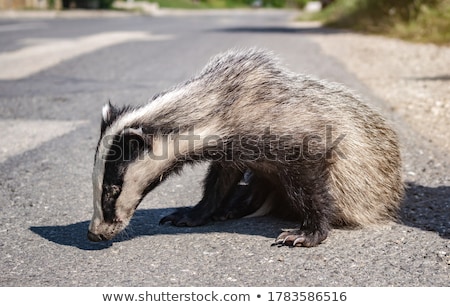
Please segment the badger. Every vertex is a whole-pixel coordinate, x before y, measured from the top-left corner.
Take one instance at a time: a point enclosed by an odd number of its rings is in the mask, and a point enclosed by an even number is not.
[[[214,220],[225,220],[275,212],[294,220],[298,227],[282,231],[272,244],[276,245],[312,247],[326,239],[332,227],[360,227],[395,220],[404,191],[401,175],[401,161],[397,137],[382,116],[363,103],[359,97],[342,85],[291,72],[269,51],[253,48],[244,50],[230,50],[212,58],[204,69],[187,81],[156,95],[146,105],[118,107],[108,103],[103,107],[100,134],[96,151],[92,178],[94,211],[88,232],[88,239],[92,241],[110,240],[126,228],[137,207],[146,195],[172,174],[178,173],[186,164],[209,162],[202,199],[194,207],[184,207],[162,218],[160,224],[170,223],[176,226],[199,226]]]

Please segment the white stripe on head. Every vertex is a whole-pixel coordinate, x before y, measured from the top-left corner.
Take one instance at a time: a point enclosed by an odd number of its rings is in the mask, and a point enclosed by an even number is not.
[[[102,202],[101,204],[102,194],[102,189],[104,173],[105,165],[105,161],[100,158],[100,149],[102,142],[99,142],[99,148],[97,154],[95,158],[94,167],[92,176],[93,190],[93,199],[94,211],[92,219],[89,228],[91,231],[98,225],[103,221]]]
[[[153,135],[152,152],[146,154],[128,165],[124,180],[124,184],[121,195],[127,190],[126,185],[136,185],[130,189],[141,196],[148,184],[156,180],[159,180],[164,173],[170,170],[174,163],[182,157],[196,152],[200,152],[205,144],[205,140],[212,135],[217,135],[218,131],[215,125],[199,128],[194,131],[196,139],[190,140],[180,140],[177,134],[163,135]],[[191,135],[186,131],[182,131],[179,135]],[[129,195],[132,200],[138,196]]]
[[[102,208],[103,179],[104,178],[105,166],[107,154],[110,149],[110,144],[105,144],[105,135],[107,141],[110,137],[108,130],[110,129],[106,129],[99,142],[95,158],[93,171],[92,175],[93,193],[93,201],[94,211],[92,219],[89,228],[91,231],[104,220]],[[109,102],[103,106],[102,111],[102,118],[104,122],[108,122],[111,118],[111,106]]]

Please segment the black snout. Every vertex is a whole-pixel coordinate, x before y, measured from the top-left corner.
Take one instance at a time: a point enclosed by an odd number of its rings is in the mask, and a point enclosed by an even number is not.
[[[89,231],[88,230],[87,238],[91,241],[96,242],[105,241],[106,239],[103,235],[99,234],[94,234],[93,232]]]

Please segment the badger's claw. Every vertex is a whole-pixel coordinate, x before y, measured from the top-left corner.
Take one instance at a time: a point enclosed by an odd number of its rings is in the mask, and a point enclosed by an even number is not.
[[[189,227],[198,226],[206,224],[209,220],[209,218],[204,217],[200,214],[191,208],[181,208],[173,213],[162,218],[159,223],[161,225],[170,222],[172,225],[180,227]]]
[[[288,246],[293,247],[297,246],[310,247],[316,246],[326,239],[328,233],[319,231],[310,231],[297,229],[295,230],[285,231],[280,234],[273,245],[282,246]]]

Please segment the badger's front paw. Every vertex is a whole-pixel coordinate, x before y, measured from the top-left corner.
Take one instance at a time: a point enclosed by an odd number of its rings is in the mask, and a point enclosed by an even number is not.
[[[289,246],[293,247],[297,246],[310,247],[316,246],[326,239],[329,231],[312,231],[297,229],[291,230],[282,232],[277,238],[273,245],[282,246]]]
[[[189,227],[198,226],[206,224],[209,220],[209,218],[202,215],[197,212],[192,208],[181,208],[173,213],[162,218],[159,223],[160,225],[169,222],[174,226],[183,227]]]

